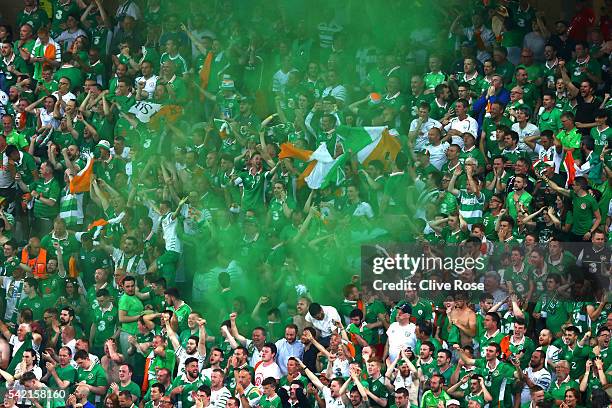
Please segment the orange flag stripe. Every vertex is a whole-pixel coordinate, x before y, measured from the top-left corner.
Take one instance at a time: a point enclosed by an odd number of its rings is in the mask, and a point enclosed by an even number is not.
[[[281,146],[281,150],[278,156],[280,159],[287,158],[294,158],[298,159],[302,161],[309,161],[311,156],[313,152],[309,150],[302,149],[296,148],[293,144],[289,143],[283,143]]]
[[[386,168],[390,163],[390,162],[394,161],[397,155],[401,148],[399,140],[395,137],[389,134],[388,130],[384,130],[381,140],[378,144],[372,151],[362,165],[367,166],[370,161],[375,160],[379,160],[384,163]]]
[[[88,230],[92,229],[96,227],[102,227],[108,224],[108,221],[104,219],[99,219],[94,221],[88,226]]]
[[[89,192],[93,173],[93,159],[89,159],[85,168],[83,171],[76,175],[70,180],[69,187],[72,194],[85,192]]]

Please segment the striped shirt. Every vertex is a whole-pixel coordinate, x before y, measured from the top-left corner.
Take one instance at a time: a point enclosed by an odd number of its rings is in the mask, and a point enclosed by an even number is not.
[[[468,193],[466,189],[461,189],[458,197],[459,203],[459,214],[463,217],[470,228],[474,224],[479,222],[482,220],[485,201],[485,196],[480,192],[478,196],[473,193]]]
[[[60,199],[60,217],[66,221],[66,226],[72,229],[72,228],[83,224],[84,217],[83,206],[83,193],[71,194],[68,186],[62,191],[62,195]]]
[[[211,390],[210,402],[210,406],[217,408],[225,408],[227,400],[231,397],[231,394],[227,387],[224,386],[218,390]]]

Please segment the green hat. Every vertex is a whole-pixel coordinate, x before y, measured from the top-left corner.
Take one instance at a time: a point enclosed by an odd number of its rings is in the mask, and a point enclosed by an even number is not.
[[[517,106],[516,110],[523,111],[526,115],[531,116],[531,114],[532,112],[530,107],[524,104]]]

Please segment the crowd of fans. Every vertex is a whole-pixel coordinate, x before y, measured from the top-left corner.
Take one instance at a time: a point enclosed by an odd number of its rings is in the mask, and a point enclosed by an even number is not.
[[[101,0],[22,0],[15,21],[0,20],[0,228],[1,260],[0,379],[4,407],[68,407],[363,408],[608,407],[612,390],[612,353],[608,352],[612,322],[609,237],[612,226],[612,132],[610,2],[600,11],[580,0],[564,21],[555,21],[525,0],[414,2],[183,0],[125,0],[115,7]],[[483,259],[485,268],[462,271],[437,268],[418,272],[411,281],[482,283],[485,290],[448,292],[408,289],[396,298],[360,279],[360,245],[374,243],[381,254],[391,257],[390,244],[417,245],[431,258],[449,254]],[[367,160],[349,147],[357,129],[382,128],[396,149],[381,143],[381,159]],[[281,152],[314,152],[321,147],[338,165],[336,176],[315,187],[307,176],[316,162]]]

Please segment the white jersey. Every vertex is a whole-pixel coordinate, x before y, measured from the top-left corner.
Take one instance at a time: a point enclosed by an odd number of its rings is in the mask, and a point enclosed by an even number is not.
[[[165,250],[180,253],[182,252],[182,245],[180,239],[178,238],[177,231],[178,219],[172,217],[172,213],[169,213],[161,218],[161,226],[163,233],[163,238],[165,242]]]
[[[256,365],[255,370],[255,374],[254,385],[261,387],[263,382],[265,378],[272,377],[278,380],[283,376],[278,365],[274,362],[266,366],[261,362]]]
[[[54,111],[48,112],[46,109],[42,108],[38,110],[39,118],[41,122],[42,127],[44,127],[51,126],[54,130],[59,128],[60,121],[54,117],[53,112]]]
[[[447,161],[446,152],[450,145],[447,141],[436,146],[429,144],[425,145],[425,149],[429,152],[430,162],[436,169],[441,170],[443,166]]]
[[[125,269],[126,273],[133,276],[138,275],[143,275],[146,273],[147,269],[146,265],[141,255],[134,255],[131,257],[127,257],[125,253],[120,249],[114,247],[111,256],[116,268],[121,268]]]
[[[232,396],[228,388],[224,386],[216,391],[211,389],[210,407],[219,408],[225,408],[227,400]]]
[[[532,368],[530,367],[523,370],[524,375],[531,380],[532,383],[544,389],[544,391],[548,391],[550,386],[552,382],[552,378],[550,373],[544,368],[534,372]],[[531,398],[529,386],[524,385],[521,393],[521,404],[527,403]]]
[[[330,388],[328,387],[324,387],[322,391],[323,397],[326,403],[326,408],[345,408],[345,406],[343,402],[341,397],[335,398],[332,397]]]
[[[17,306],[23,294],[23,280],[16,280],[11,276],[3,276],[2,279],[2,287],[5,291],[6,295],[6,303],[4,319],[5,322],[16,321],[12,318],[16,317]]]
[[[468,115],[465,119],[462,120],[457,117],[452,118],[448,124],[443,128],[447,132],[450,130],[456,130],[463,134],[464,133],[469,133],[477,137],[478,133],[478,124],[476,120]],[[464,146],[463,140],[462,136],[452,136],[452,143],[459,145],[462,149]]]
[[[336,331],[336,327],[334,322],[341,322],[342,320],[339,315],[336,309],[332,306],[321,306],[324,313],[324,316],[322,320],[317,320],[309,313],[305,316],[305,320],[311,323],[314,328],[320,331],[322,337],[329,337],[332,333]]]
[[[144,85],[143,90],[147,92],[148,95],[147,100],[151,100],[153,97],[158,79],[159,77],[155,75],[152,75],[151,77],[147,79],[143,76],[137,77],[135,80],[135,85],[136,89],[138,89],[138,85],[140,82],[144,82]]]
[[[431,128],[435,128],[442,129],[442,124],[438,121],[434,119],[430,118],[425,122],[421,124],[420,130],[418,134],[416,134],[416,139],[414,149],[417,152],[425,148],[428,143],[428,133]],[[419,121],[421,119],[415,119],[411,122],[409,131],[412,132],[417,130]]]
[[[188,354],[184,347],[180,346],[175,352],[175,356],[179,363],[178,366],[177,376],[182,376],[185,372],[185,362],[187,358],[197,358],[198,362],[198,366],[200,371],[203,369],[205,362],[205,356],[201,356],[196,350],[196,354]]]
[[[0,169],[0,188],[9,188],[14,184],[14,180],[8,168],[9,161],[9,157],[3,151],[0,155],[1,164]]]
[[[388,341],[389,345],[389,357],[391,360],[395,360],[402,350],[411,347],[414,351],[416,344],[416,326],[412,323],[403,326],[398,322],[393,322],[387,330]]]

